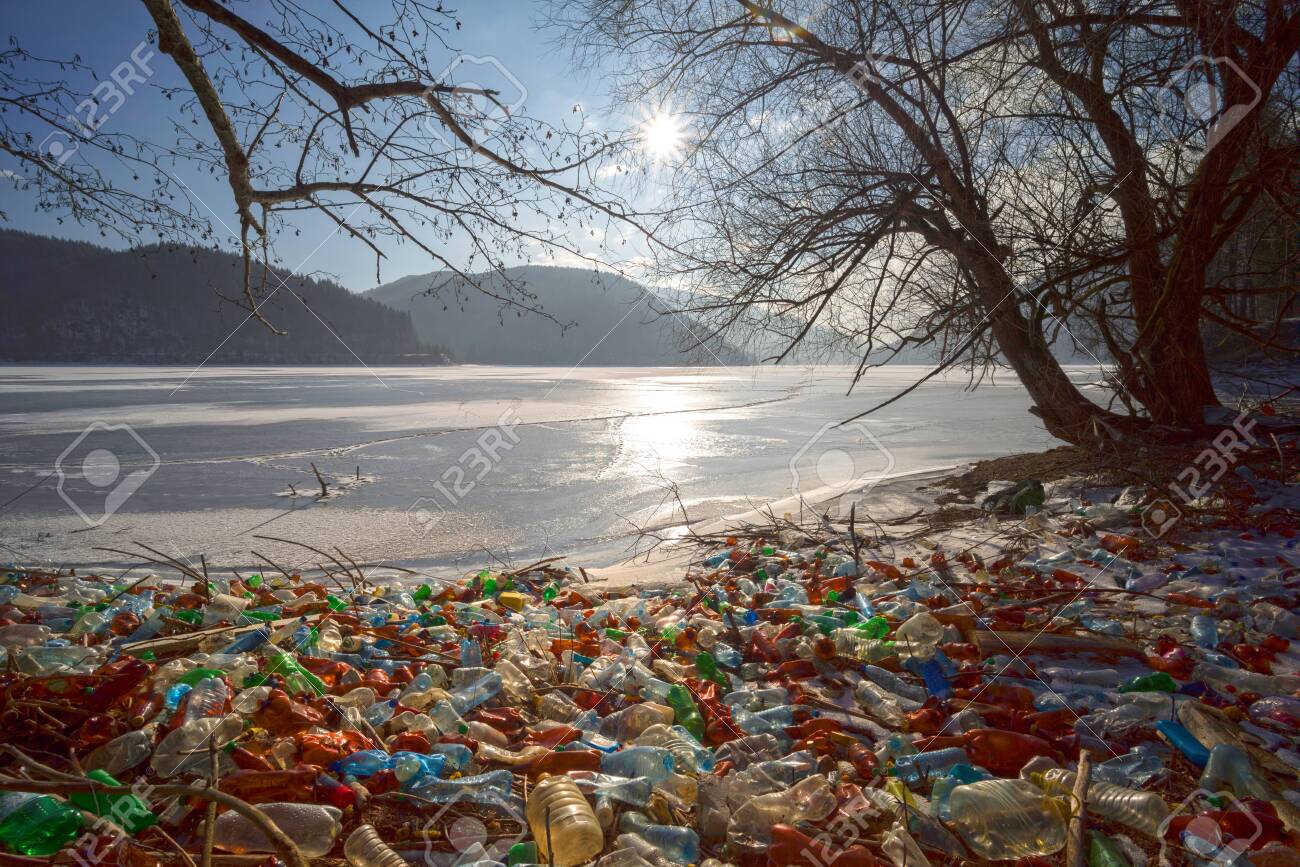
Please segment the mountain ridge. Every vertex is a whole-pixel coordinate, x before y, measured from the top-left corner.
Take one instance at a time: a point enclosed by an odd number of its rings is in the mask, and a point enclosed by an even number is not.
[[[410,316],[329,281],[298,277],[278,269],[253,266],[253,280],[276,288],[267,292],[258,311],[287,335],[275,335],[260,322],[251,322],[247,309],[223,299],[242,295],[242,260],[236,255],[204,248],[154,245],[119,250],[12,230],[0,230],[0,293],[7,315],[0,318],[0,360],[15,362],[282,364],[369,364],[449,364],[447,350],[420,341]]]

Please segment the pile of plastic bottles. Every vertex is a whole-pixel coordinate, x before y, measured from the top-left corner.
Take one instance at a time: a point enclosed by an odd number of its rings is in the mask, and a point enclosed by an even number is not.
[[[828,534],[733,537],[673,588],[598,591],[575,573],[555,567],[334,588],[296,576],[102,578],[11,568],[0,583],[0,655],[7,751],[0,759],[0,846],[28,857],[129,850],[155,863],[176,863],[176,844],[197,856],[208,837],[219,852],[284,854],[254,821],[225,802],[210,822],[207,800],[163,788],[169,782],[208,786],[256,807],[310,859],[334,856],[359,867],[472,864],[639,867],[721,863],[860,867],[995,860],[1061,864],[1070,844],[1094,867],[1172,863],[1296,865],[1300,711],[1296,559],[1287,548],[1170,548],[1118,531],[1121,517],[1078,506],[1063,516],[1030,519],[1038,544],[997,558],[925,547],[891,561]],[[80,783],[79,791],[31,791],[26,780]],[[1083,811],[1085,836],[1071,843],[1070,819]],[[1090,771],[1082,803],[1075,793],[1079,767]]]

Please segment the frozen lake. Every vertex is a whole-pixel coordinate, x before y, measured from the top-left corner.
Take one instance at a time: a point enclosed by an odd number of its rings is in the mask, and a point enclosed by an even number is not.
[[[923,367],[897,366],[870,373],[848,397],[849,368],[533,368],[460,366],[441,368],[202,368],[0,366],[0,533],[5,559],[58,565],[137,562],[102,549],[143,543],[180,559],[238,566],[258,565],[254,550],[286,566],[309,567],[322,558],[258,535],[341,548],[357,561],[471,568],[496,560],[520,565],[551,553],[578,555],[583,564],[608,565],[625,557],[633,525],[674,524],[667,486],[674,483],[693,520],[745,511],[802,491],[1057,445],[1028,410],[1027,394],[1008,373],[970,393],[961,374],[934,380],[859,424],[823,430],[888,397],[926,373]],[[321,500],[312,462],[326,478],[332,496]],[[1078,368],[1079,379],[1094,378],[1096,369]]]

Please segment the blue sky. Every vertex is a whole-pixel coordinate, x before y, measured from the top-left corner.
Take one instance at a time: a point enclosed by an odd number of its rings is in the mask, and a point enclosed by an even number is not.
[[[464,27],[446,37],[453,48],[467,54],[499,58],[527,89],[527,112],[537,118],[560,121],[569,116],[574,103],[581,103],[596,123],[609,123],[602,113],[607,102],[599,70],[578,70],[564,47],[555,45],[554,33],[537,31],[535,24],[542,5],[528,0],[463,0],[446,4],[455,10]],[[153,23],[138,0],[110,0],[106,2],[43,0],[35,4],[4,2],[1,13],[6,36],[16,37],[23,48],[48,58],[79,56],[101,76],[132,54]],[[348,288],[360,291],[374,286],[374,258],[361,244],[335,236],[312,253],[331,229],[319,215],[301,220],[299,235],[288,234],[276,241],[278,256],[290,266],[311,256],[304,270],[332,275]],[[177,116],[156,88],[182,82],[170,58],[157,53],[153,61],[154,78],[105,122],[105,132],[127,130],[140,137],[166,143],[174,141],[170,118]],[[9,219],[0,226],[105,243],[96,232],[36,211],[31,200],[6,183],[0,183],[0,209]],[[238,225],[225,181],[183,165],[176,173],[227,225]],[[435,269],[429,259],[409,245],[389,248],[383,271],[383,281]],[[11,157],[0,155],[0,171],[18,169]],[[387,12],[389,4],[375,0],[375,6]],[[244,6],[240,14],[257,17]],[[88,90],[91,79],[77,82]],[[45,132],[32,130],[39,140]]]

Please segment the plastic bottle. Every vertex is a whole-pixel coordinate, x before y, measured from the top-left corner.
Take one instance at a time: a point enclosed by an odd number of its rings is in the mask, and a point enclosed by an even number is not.
[[[1093,780],[1120,786],[1128,784],[1142,786],[1165,775],[1167,771],[1161,758],[1153,751],[1142,749],[1136,749],[1128,753],[1108,760],[1093,766],[1091,775]]]
[[[411,790],[412,794],[437,803],[451,803],[458,802],[492,804],[504,806],[511,804],[514,775],[508,770],[497,770],[471,776],[460,777],[454,780],[426,777],[421,780],[418,788]]]
[[[1172,693],[1178,691],[1178,685],[1168,673],[1162,672],[1158,672],[1136,677],[1119,687],[1120,693],[1139,692],[1151,692],[1158,691]]]
[[[144,728],[127,732],[100,746],[83,760],[83,766],[92,769],[100,769],[112,776],[135,767],[153,754],[157,725],[149,725]]]
[[[959,786],[950,793],[951,826],[957,831],[974,852],[986,859],[996,861],[1055,854],[1066,845],[1067,824],[1062,805],[1047,796],[1030,781],[1015,779],[992,779]]]
[[[1219,644],[1219,635],[1217,623],[1214,619],[1205,615],[1194,615],[1190,622],[1189,631],[1194,643],[1205,649],[1213,649]]]
[[[542,863],[552,863],[558,867],[570,867],[583,863],[599,854],[604,849],[604,833],[590,805],[575,783],[567,777],[544,775],[530,792],[525,811],[530,829],[538,845],[539,859]]]
[[[843,628],[834,630],[832,637],[837,655],[862,662],[877,662],[896,655],[895,642],[872,638],[860,630],[849,628]]]
[[[970,760],[965,751],[958,747],[954,747],[899,757],[896,761],[894,770],[897,777],[910,784],[918,783],[924,778],[938,775],[955,765],[970,765]]]
[[[338,808],[328,805],[274,802],[257,805],[259,809],[285,834],[295,842],[306,858],[322,858],[333,848],[334,842],[341,830],[342,813]],[[276,852],[275,847],[258,827],[242,815],[232,810],[220,815],[215,822],[213,839],[214,845],[233,853]]]
[[[364,824],[357,827],[348,837],[344,845],[344,855],[352,867],[407,867],[407,861],[385,844],[372,825]]]
[[[642,702],[604,717],[599,724],[599,730],[602,735],[624,742],[633,740],[651,726],[656,724],[673,725],[675,715],[673,708],[653,702]]]
[[[875,665],[869,664],[864,669],[865,673],[874,683],[897,696],[921,703],[927,699],[926,689],[909,684],[896,674],[892,672]]]
[[[727,828],[727,840],[733,844],[744,847],[765,846],[770,840],[771,827],[777,824],[792,825],[800,821],[820,821],[834,810],[838,800],[825,775],[818,774],[806,777],[790,788],[753,797],[733,812]]]
[[[169,733],[157,746],[151,764],[152,768],[159,776],[170,777],[188,773],[206,773],[209,763],[209,745],[217,751],[239,735],[243,728],[242,720],[235,713],[222,717],[208,717],[190,721]]]
[[[1248,754],[1235,745],[1225,743],[1213,746],[1200,781],[1201,788],[1211,792],[1218,792],[1226,786],[1239,798],[1255,798],[1266,801],[1274,799],[1276,795],[1269,786],[1260,779]]]
[[[40,857],[51,856],[76,837],[82,825],[81,814],[74,808],[50,796],[19,792],[2,792],[0,796],[0,844],[8,851],[23,855]]]
[[[604,754],[601,758],[601,771],[616,776],[650,779],[653,783],[668,778],[675,770],[675,759],[668,749],[656,746],[634,746],[612,753]]]
[[[225,714],[229,692],[224,679],[215,677],[201,679],[190,692],[186,705],[185,716],[186,721],[210,717],[219,717]]]
[[[465,729],[467,724],[450,702],[445,699],[436,703],[432,709],[428,711],[428,717],[433,720],[439,732],[444,735],[452,735],[460,733]]]
[[[501,692],[503,683],[501,675],[493,671],[489,671],[477,680],[462,688],[456,689],[451,692],[451,703],[454,709],[460,714],[465,714],[494,697]]]
[[[583,791],[594,794],[599,799],[615,800],[635,806],[644,807],[649,803],[654,785],[647,779],[632,779],[585,771],[578,771],[567,774]]]
[[[1101,833],[1094,831],[1088,831],[1088,840],[1087,863],[1088,867],[1130,867],[1129,863],[1113,840]]]
[[[688,690],[680,684],[675,684],[669,689],[665,703],[673,709],[675,722],[684,728],[699,741],[703,741],[705,735],[703,719]]]
[[[664,747],[673,755],[675,771],[692,774],[712,772],[715,761],[712,751],[704,747],[686,730],[680,726],[669,727],[657,724],[648,728],[636,738],[636,745]]]
[[[94,814],[107,817],[111,819],[131,834],[136,834],[145,829],[158,824],[158,818],[141,798],[133,794],[100,794],[93,792],[79,792],[69,795],[69,799],[73,804]],[[87,778],[108,786],[119,786],[124,785],[104,770],[92,770],[87,773]]]
[[[1170,813],[1169,807],[1158,794],[1126,788],[1095,780],[1089,780],[1086,802],[1089,813],[1152,836],[1158,836],[1158,830]],[[1076,777],[1075,772],[1057,768],[1031,774],[1031,778],[1040,783],[1050,794],[1062,795],[1073,790]]]
[[[657,849],[663,857],[675,863],[684,864],[698,863],[699,858],[699,838],[695,831],[686,827],[657,824],[651,822],[648,817],[638,812],[630,811],[622,814],[619,823],[620,830],[641,837]]]
[[[894,642],[900,661],[915,659],[919,662],[923,662],[934,657],[940,643],[944,640],[945,630],[943,624],[927,611],[921,611],[899,626],[895,633]]]
[[[1157,732],[1175,748],[1179,750],[1187,759],[1203,769],[1209,760],[1209,751],[1184,727],[1179,723],[1169,720],[1159,720],[1155,725]]]

